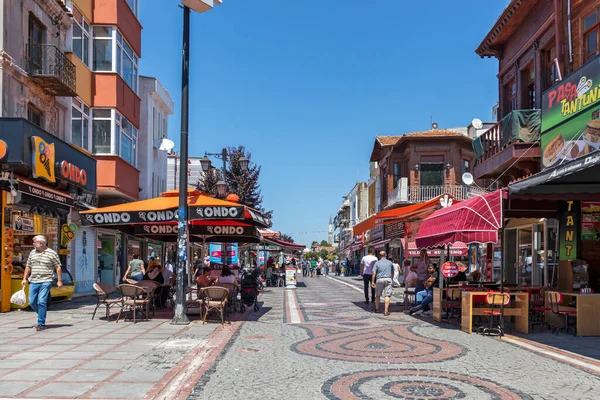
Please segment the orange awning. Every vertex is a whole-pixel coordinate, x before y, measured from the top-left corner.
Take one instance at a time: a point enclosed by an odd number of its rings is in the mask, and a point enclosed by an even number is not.
[[[353,235],[358,235],[363,233],[368,230],[373,228],[377,225],[381,225],[393,222],[404,221],[408,221],[422,219],[428,216],[441,207],[440,200],[443,196],[438,196],[428,201],[393,209],[380,212],[374,215],[354,226],[353,231]]]

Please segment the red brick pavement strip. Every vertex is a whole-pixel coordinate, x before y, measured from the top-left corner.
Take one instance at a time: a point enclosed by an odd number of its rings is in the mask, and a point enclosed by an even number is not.
[[[174,400],[185,399],[190,395],[196,384],[200,379],[212,366],[218,356],[239,328],[242,322],[234,322],[230,325],[222,325],[209,335],[204,345],[198,346],[187,356],[181,361],[162,379],[158,382],[144,398],[144,400],[172,399]]]
[[[579,369],[582,369],[597,376],[600,376],[600,363],[596,360],[574,353],[519,337],[510,335],[505,335],[505,337],[502,341],[553,359],[558,361],[567,363]]]

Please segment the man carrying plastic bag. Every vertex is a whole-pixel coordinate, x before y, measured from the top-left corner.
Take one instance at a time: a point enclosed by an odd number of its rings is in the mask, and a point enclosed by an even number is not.
[[[54,272],[56,271],[57,277],[57,288],[62,287],[62,269],[59,257],[55,251],[47,247],[47,241],[44,235],[38,235],[33,238],[33,244],[36,250],[31,252],[28,258],[22,284],[24,289],[28,281],[27,279],[30,275],[29,304],[34,311],[38,314],[38,323],[36,327],[36,331],[46,330],[46,324],[47,303],[49,296],[49,292],[52,284]]]

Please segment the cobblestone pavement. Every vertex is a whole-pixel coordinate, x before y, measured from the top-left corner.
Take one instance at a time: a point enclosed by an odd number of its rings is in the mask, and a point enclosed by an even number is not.
[[[248,399],[448,399],[453,398],[476,399],[600,399],[600,375],[584,369],[494,338],[466,334],[449,325],[438,325],[403,314],[399,306],[393,306],[389,317],[372,313],[357,288],[361,283],[355,278],[334,278],[317,277],[302,280],[290,302],[284,288],[270,288],[261,295],[262,309],[250,315],[250,320],[242,324],[214,363],[198,382],[191,395],[191,399],[241,398]],[[287,310],[297,304],[300,310],[299,319]]]

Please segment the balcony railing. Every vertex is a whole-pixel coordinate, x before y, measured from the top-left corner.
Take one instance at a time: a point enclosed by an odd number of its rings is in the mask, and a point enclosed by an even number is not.
[[[424,202],[435,198],[439,196],[447,194],[454,199],[461,201],[477,195],[485,193],[485,191],[477,187],[470,186],[453,186],[448,185],[444,186],[413,186],[403,187],[399,186],[393,191],[388,194],[387,207],[396,204],[410,204]]]
[[[27,44],[26,51],[25,68],[31,79],[41,86],[43,90],[54,96],[76,97],[76,67],[57,46],[48,44]]]
[[[473,141],[473,147],[475,154],[476,164],[480,164],[500,152],[511,144],[520,143],[533,143],[540,139],[541,117],[541,111],[536,108],[531,110],[514,110],[507,115],[501,120]]]

